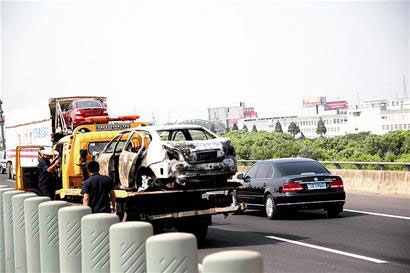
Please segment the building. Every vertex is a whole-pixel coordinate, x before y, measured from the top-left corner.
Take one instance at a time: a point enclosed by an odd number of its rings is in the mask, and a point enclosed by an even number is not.
[[[319,119],[322,118],[327,130],[326,136],[331,136],[344,135],[349,133],[370,132],[374,134],[383,134],[390,131],[397,130],[410,130],[410,99],[398,99],[396,100],[387,100],[367,101],[357,105],[351,105],[348,109],[340,111],[337,113],[303,116],[285,116],[258,118],[244,118],[238,121],[238,127],[243,128],[246,124],[247,128],[251,128],[255,125],[258,131],[262,130],[269,131],[274,131],[277,120],[281,123],[283,131],[286,132],[290,123],[295,122],[306,137],[317,137],[316,130]]]
[[[253,107],[245,107],[245,103],[241,102],[239,106],[222,107],[212,108],[208,108],[208,121],[215,123],[223,123],[227,127],[231,127],[238,122],[238,120],[250,118],[257,118],[258,116]]]

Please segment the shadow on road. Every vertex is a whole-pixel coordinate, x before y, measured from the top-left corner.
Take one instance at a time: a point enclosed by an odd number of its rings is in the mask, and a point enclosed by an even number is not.
[[[264,245],[268,245],[275,244],[281,242],[266,238],[266,236],[275,236],[280,237],[287,238],[291,240],[301,240],[310,239],[307,237],[302,237],[289,234],[271,233],[252,232],[242,231],[238,231],[226,230],[222,229],[211,228],[208,233],[207,240],[204,241],[199,245],[199,249],[210,249],[217,248],[238,247],[251,246]]]
[[[274,220],[272,221],[291,220],[317,220],[328,219],[326,212],[322,210],[304,210],[306,211],[300,210],[302,211],[293,211],[285,212],[278,220]],[[243,211],[242,215],[265,217],[265,212],[262,210],[248,210],[244,212]],[[339,215],[339,217],[333,219],[343,218],[356,217],[363,216],[363,214],[344,211]]]

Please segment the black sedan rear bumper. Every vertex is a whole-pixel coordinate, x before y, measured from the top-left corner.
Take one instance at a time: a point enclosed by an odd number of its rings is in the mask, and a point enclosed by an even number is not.
[[[275,197],[276,205],[281,208],[298,209],[325,209],[331,207],[339,206],[343,206],[345,202],[346,195],[344,191],[337,191],[333,192],[328,192],[306,193],[288,193]]]

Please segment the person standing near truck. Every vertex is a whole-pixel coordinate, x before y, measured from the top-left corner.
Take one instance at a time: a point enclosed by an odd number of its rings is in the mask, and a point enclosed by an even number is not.
[[[84,183],[81,192],[83,195],[83,205],[91,207],[93,213],[105,213],[116,212],[116,198],[114,190],[114,184],[108,176],[100,175],[99,172],[99,163],[95,161],[90,161],[87,166],[88,170],[92,174]],[[110,205],[110,201],[112,205],[112,210]]]
[[[54,200],[55,193],[57,184],[56,171],[58,165],[61,161],[58,155],[58,152],[54,151],[51,147],[45,147],[39,150],[39,156],[40,156],[38,164],[39,176],[39,181],[38,186],[40,191],[43,196],[47,196]],[[51,161],[50,161],[54,155],[56,157]]]

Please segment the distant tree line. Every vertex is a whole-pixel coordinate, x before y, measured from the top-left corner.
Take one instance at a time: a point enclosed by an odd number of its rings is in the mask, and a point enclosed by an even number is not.
[[[275,132],[255,131],[248,132],[247,130],[233,130],[220,135],[230,138],[236,150],[238,159],[249,160],[259,160],[288,157],[304,157],[311,158],[322,161],[346,161],[369,162],[410,162],[410,131],[395,131],[382,135],[376,135],[368,133],[348,134],[343,136],[327,137],[320,137],[313,139],[304,138],[303,134],[298,138],[294,137],[299,128],[288,129],[289,133],[280,132],[281,126],[276,123]],[[318,135],[325,135],[326,130],[318,127],[317,131]],[[399,169],[402,167],[390,167],[393,169]],[[377,168],[375,166],[366,168]]]

